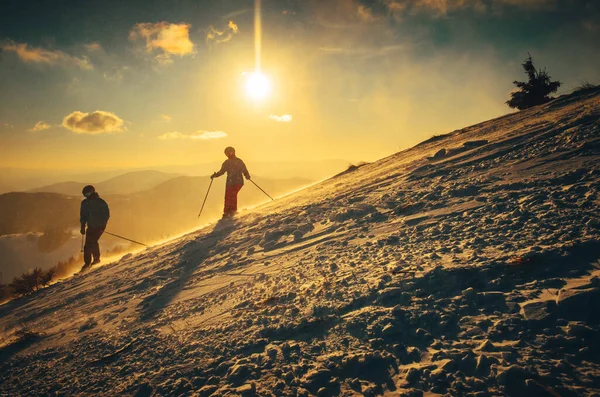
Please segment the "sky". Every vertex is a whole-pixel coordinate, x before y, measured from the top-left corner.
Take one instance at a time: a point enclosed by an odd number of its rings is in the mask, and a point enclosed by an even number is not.
[[[511,81],[525,78],[521,65],[530,52],[537,67],[546,67],[551,77],[563,83],[559,93],[568,93],[583,82],[600,83],[600,1],[591,0],[263,0],[260,9],[260,57],[257,53],[255,29],[256,4],[253,0],[101,1],[53,1],[3,0],[0,4],[0,167],[95,170],[114,167],[127,168],[195,164],[224,160],[223,148],[232,145],[246,162],[345,159],[349,161],[373,161],[416,144],[426,139],[513,111],[504,104],[514,87]],[[271,85],[263,98],[255,99],[247,91],[247,81],[258,69]]]

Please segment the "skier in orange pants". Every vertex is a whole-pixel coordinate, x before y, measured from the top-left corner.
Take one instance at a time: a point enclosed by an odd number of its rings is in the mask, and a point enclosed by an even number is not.
[[[211,175],[211,179],[219,177],[225,173],[227,174],[224,209],[223,218],[228,218],[234,216],[237,212],[237,195],[243,186],[244,182],[243,176],[249,180],[251,179],[250,175],[244,162],[235,155],[235,149],[232,147],[227,147],[224,152],[228,158],[222,165],[221,169]]]

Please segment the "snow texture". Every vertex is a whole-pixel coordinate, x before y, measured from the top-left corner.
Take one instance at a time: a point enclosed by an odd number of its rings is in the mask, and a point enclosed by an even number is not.
[[[72,395],[315,396],[436,395],[583,396],[600,394],[600,162],[600,92],[558,98],[551,103],[452,132],[373,163],[357,167],[321,183],[248,212],[239,217],[210,226],[52,286],[31,296],[0,305],[0,395]]]

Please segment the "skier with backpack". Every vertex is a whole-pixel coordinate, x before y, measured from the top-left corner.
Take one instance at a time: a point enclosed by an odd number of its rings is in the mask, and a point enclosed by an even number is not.
[[[109,208],[106,202],[100,197],[92,185],[88,185],[83,188],[82,193],[86,198],[81,202],[80,213],[80,219],[81,227],[80,234],[85,235],[84,254],[84,264],[81,271],[88,270],[91,266],[100,262],[100,251],[98,241],[105,229],[110,216]]]

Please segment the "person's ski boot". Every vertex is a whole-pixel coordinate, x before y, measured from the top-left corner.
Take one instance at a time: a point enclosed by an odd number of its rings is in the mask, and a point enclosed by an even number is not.
[[[92,265],[99,264],[101,262],[100,258],[97,258],[93,260],[91,264]]]
[[[86,271],[90,269],[91,265],[92,264],[84,264],[79,272],[80,273],[86,272]]]

